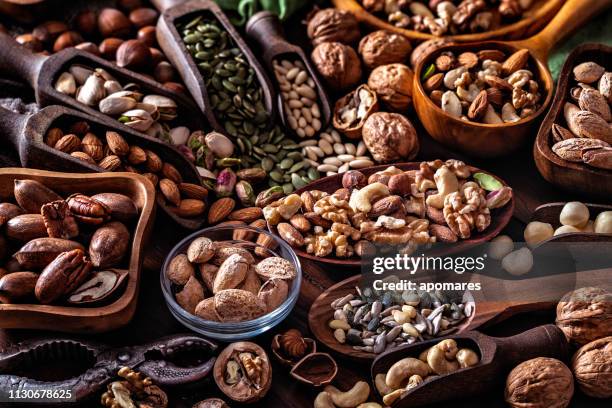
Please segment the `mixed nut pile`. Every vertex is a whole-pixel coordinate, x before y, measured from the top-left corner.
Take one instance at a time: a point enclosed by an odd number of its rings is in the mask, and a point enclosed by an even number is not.
[[[454,332],[461,323],[472,314],[474,305],[463,301],[463,294],[427,291],[381,292],[368,287],[364,289],[356,287],[356,294],[349,294],[333,301],[330,305],[334,312],[333,320],[329,321],[328,325],[334,332],[334,337],[339,343],[352,345],[355,350],[378,354],[399,346],[438,337],[442,337]]]
[[[125,265],[125,256],[129,252],[131,234],[129,228],[138,217],[139,210],[130,197],[116,193],[101,193],[90,196],[77,193],[64,198],[37,180],[16,180],[12,198],[16,201],[0,203],[0,226],[4,226],[0,241],[0,258],[5,262],[0,271],[0,299],[2,303],[26,303],[36,301],[42,304],[69,304],[75,306],[85,306],[103,301],[118,293],[127,277],[126,273],[113,268]],[[14,256],[7,257],[14,250]]]
[[[377,0],[360,0],[361,5],[368,11],[385,18],[388,22],[396,27],[428,33],[437,36],[453,35],[488,31],[507,23],[520,19],[531,6],[534,0],[503,0],[499,1],[481,0],[443,1]]]
[[[553,152],[557,154],[561,159],[572,162],[583,163],[596,168],[607,170],[612,170],[612,129],[609,125],[612,121],[611,105],[612,101],[612,72],[607,72],[606,68],[589,60],[574,67],[573,71],[575,86],[570,88],[568,101],[564,105],[563,115],[566,127],[559,123],[553,124],[552,129]]]
[[[271,256],[261,247],[243,247],[229,242],[213,241],[205,237],[196,238],[189,246],[185,254],[179,254],[171,260],[165,273],[167,277],[175,287],[175,297],[177,302],[184,310],[205,320],[219,322],[239,322],[251,320],[273,311],[287,299],[292,283],[296,276],[295,265],[281,257]]]
[[[377,249],[374,245],[380,245],[382,250],[398,249],[403,253],[411,253],[420,245],[436,242],[454,242],[470,238],[473,234],[485,231],[491,223],[491,210],[503,207],[512,199],[512,190],[490,175],[483,173],[474,173],[462,162],[453,159],[445,161],[421,162],[419,170],[403,171],[393,166],[367,177],[356,169],[344,173],[341,188],[332,193],[315,190],[305,191],[301,195],[293,194],[267,205],[262,212],[269,225],[275,227],[280,237],[296,248],[305,248],[306,252],[319,257],[334,255],[340,258],[373,255]]]
[[[536,113],[541,105],[542,96],[536,72],[529,62],[530,56],[528,49],[521,49],[510,55],[499,50],[485,49],[475,52],[466,52],[456,55],[450,51],[441,52],[432,63],[426,66],[421,79],[423,87],[433,102],[449,115],[463,120],[488,124],[514,123],[529,117]]]

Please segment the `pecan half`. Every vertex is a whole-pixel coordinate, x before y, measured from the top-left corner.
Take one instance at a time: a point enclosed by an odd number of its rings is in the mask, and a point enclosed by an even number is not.
[[[85,195],[76,193],[70,196],[66,201],[71,212],[75,219],[86,224],[95,225],[101,224],[109,219],[109,214],[110,212],[107,206],[99,201]]]
[[[70,239],[76,237],[79,233],[79,229],[77,224],[68,207],[68,204],[63,200],[59,200],[42,205],[41,212],[48,236],[54,238]]]
[[[42,304],[50,304],[63,296],[72,292],[85,280],[90,273],[93,267],[92,263],[86,258],[83,250],[79,249],[75,249],[60,254],[43,270],[36,284],[35,291],[35,295]]]

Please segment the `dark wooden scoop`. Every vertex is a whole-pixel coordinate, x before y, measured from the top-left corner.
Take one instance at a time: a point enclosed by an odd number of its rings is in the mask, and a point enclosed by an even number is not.
[[[307,58],[302,48],[290,43],[286,41],[282,27],[277,15],[269,11],[263,11],[257,13],[251,17],[246,26],[246,34],[258,42],[263,52],[262,58],[272,78],[274,78],[274,73],[273,62],[282,58],[293,60],[300,60],[305,66],[310,76],[314,80],[319,98],[319,105],[321,109],[322,119],[322,124],[321,131],[325,131],[331,119],[331,110],[329,98],[323,86],[318,77],[317,72],[312,66],[309,58]],[[286,114],[283,101],[279,91],[277,88],[278,99],[277,103],[283,124],[287,130],[291,130],[286,121]],[[275,85],[278,86],[278,81],[274,80]]]
[[[187,19],[189,15],[207,14],[216,19],[220,23],[243,53],[256,74],[262,89],[265,106],[270,115],[270,126],[274,121],[275,111],[273,89],[271,83],[264,70],[244,40],[217,4],[208,0],[194,0],[190,1],[170,0],[153,0],[152,2],[161,13],[157,26],[157,38],[159,45],[173,65],[178,71],[184,82],[200,109],[204,112],[213,128],[221,133],[227,133],[224,127],[216,118],[213,111],[209,108],[210,104],[205,82],[193,58],[187,50],[176,27],[176,21]]]
[[[90,124],[92,132],[99,136],[104,135],[107,130],[112,130],[121,134],[129,144],[134,144],[157,153],[163,161],[173,165],[181,174],[186,182],[200,184],[200,179],[196,169],[179,151],[157,139],[145,136],[109,118],[95,118],[81,112],[55,105],[44,108],[39,112],[29,116],[18,114],[0,107],[0,135],[11,143],[18,152],[23,167],[66,172],[104,172],[101,168],[83,161],[50,147],[44,143],[44,136],[51,127],[67,128],[74,121],[85,120]],[[176,222],[185,228],[198,229],[205,223],[205,217],[191,218],[183,218],[176,215],[171,206],[167,205],[161,194],[156,194],[156,200],[159,206]]]
[[[548,357],[564,360],[569,356],[569,346],[562,331],[553,324],[538,327],[515,336],[504,338],[490,337],[475,331],[449,336],[457,341],[459,348],[469,348],[480,355],[480,362],[475,366],[458,370],[449,374],[428,377],[423,383],[410,390],[401,398],[391,405],[392,408],[404,408],[420,406],[481,394],[503,383],[508,372],[519,363],[537,357]],[[408,357],[418,358],[421,352],[438,343],[441,339],[435,339],[390,351],[379,356],[372,365],[371,372],[373,381],[377,374],[384,373],[398,360]]]

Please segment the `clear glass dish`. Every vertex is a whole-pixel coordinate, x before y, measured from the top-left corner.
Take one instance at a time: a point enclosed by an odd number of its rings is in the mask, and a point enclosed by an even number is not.
[[[177,244],[167,256],[161,269],[160,276],[161,287],[165,300],[172,315],[182,324],[188,328],[207,337],[223,341],[234,341],[252,338],[269,330],[285,319],[293,309],[298,299],[301,285],[302,272],[299,260],[292,248],[284,241],[267,231],[247,226],[221,226],[202,229],[190,235]],[[296,268],[296,278],[292,281],[287,298],[277,309],[256,319],[248,321],[224,323],[205,320],[186,311],[176,302],[172,284],[166,276],[166,270],[171,260],[177,255],[186,252],[189,244],[198,237],[207,237],[214,241],[224,241],[251,249],[262,248],[273,256],[278,256],[290,261]],[[273,241],[269,249],[251,241],[233,239],[233,234],[238,230],[256,236],[263,233]]]

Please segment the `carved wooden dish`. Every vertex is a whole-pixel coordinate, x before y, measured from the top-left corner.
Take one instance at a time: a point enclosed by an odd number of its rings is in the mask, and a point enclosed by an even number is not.
[[[502,208],[493,210],[491,214],[491,223],[489,227],[481,233],[474,233],[470,239],[458,241],[457,243],[448,245],[444,250],[436,250],[436,255],[448,255],[466,250],[476,245],[490,240],[499,234],[506,226],[512,217],[514,210],[514,198],[512,198],[509,203]],[[352,267],[356,268],[362,265],[363,261],[357,257],[353,257],[346,259],[342,259],[330,256],[326,257],[318,257],[300,248],[294,248],[294,250],[300,257],[325,264],[344,267]],[[328,193],[332,193],[342,187],[342,174],[322,178],[311,183],[295,192],[297,194],[310,190],[320,190]],[[420,162],[411,162],[409,163],[381,165],[359,170],[367,177],[374,173],[381,171],[393,165],[398,168],[405,171],[410,170],[418,170]],[[490,173],[468,165],[472,174],[477,172]],[[491,174],[504,185],[507,185],[504,181]]]
[[[463,42],[479,41],[497,39],[517,39],[524,38],[535,33],[550,21],[562,5],[565,0],[537,0],[526,12],[523,18],[513,23],[496,27],[492,30],[480,33],[452,35],[445,37],[452,41]],[[357,0],[331,0],[337,8],[349,11],[354,14],[357,20],[375,29],[386,29],[403,35],[409,38],[421,41],[439,38],[431,34],[397,27],[372,14],[365,10]]]
[[[12,195],[15,179],[30,179],[39,181],[63,196],[78,192],[86,194],[94,194],[104,192],[114,192],[127,195],[135,202],[140,213],[137,223],[131,233],[130,257],[124,262],[128,267],[128,280],[122,295],[111,304],[95,307],[77,307],[31,304],[0,304],[0,327],[8,328],[32,329],[82,333],[103,332],[113,330],[127,324],[132,318],[136,309],[143,253],[153,225],[155,210],[154,200],[155,194],[153,187],[144,177],[130,173],[79,174],[15,168],[2,168],[0,172],[0,199],[5,200]]]
[[[565,126],[563,107],[568,98],[568,94],[573,80],[573,68],[580,63],[588,61],[594,61],[611,70],[610,61],[612,54],[612,47],[602,44],[583,44],[574,49],[567,58],[560,73],[555,95],[550,109],[539,129],[533,149],[534,158],[538,169],[543,178],[552,184],[568,191],[602,199],[609,199],[612,195],[612,171],[592,167],[585,164],[565,161],[555,154],[551,148],[554,143],[552,137],[552,125],[557,123]]]

